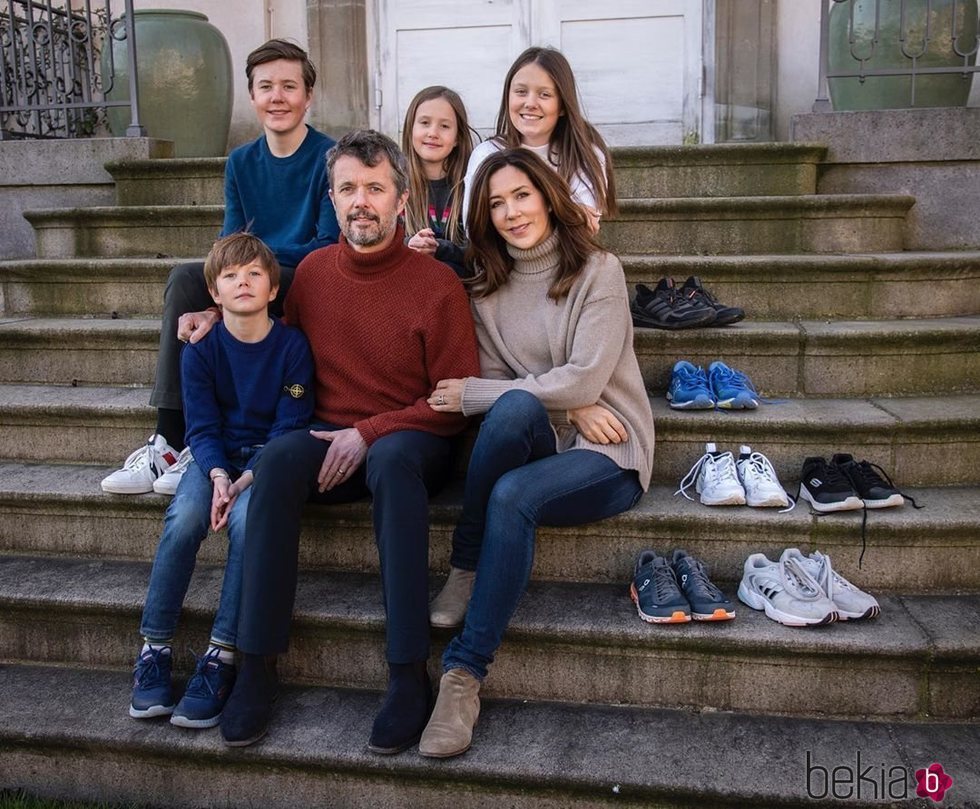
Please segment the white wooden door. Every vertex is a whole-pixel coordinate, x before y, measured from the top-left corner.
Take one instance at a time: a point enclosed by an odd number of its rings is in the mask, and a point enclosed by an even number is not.
[[[702,0],[503,0],[374,0],[373,14],[376,102],[374,125],[392,136],[399,135],[407,106],[418,89],[440,83],[461,93],[473,125],[485,136],[493,132],[505,74],[514,58],[532,43],[560,48],[573,66],[587,118],[598,127],[611,145],[679,143],[685,138],[701,138],[702,14]]]

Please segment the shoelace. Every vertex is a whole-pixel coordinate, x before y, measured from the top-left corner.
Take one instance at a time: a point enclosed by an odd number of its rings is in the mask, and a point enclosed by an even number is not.
[[[726,384],[741,391],[746,391],[757,396],[759,395],[750,380],[744,373],[734,369],[728,368],[727,370],[721,369],[717,369],[712,373],[712,377],[717,376]]]
[[[657,600],[662,601],[676,595],[679,590],[678,584],[675,576],[669,565],[660,565],[654,564],[652,578]]]
[[[192,695],[205,694],[212,696],[216,694],[217,690],[216,682],[211,682],[217,678],[208,677],[207,667],[210,662],[219,660],[219,651],[213,651],[200,656],[194,655],[196,661],[195,672],[187,684],[185,692]],[[213,673],[217,674],[217,668]]]
[[[674,373],[685,385],[696,388],[699,392],[703,392],[713,398],[713,394],[708,383],[707,377],[703,370],[697,367],[695,371],[689,371],[684,367]]]
[[[152,649],[140,656],[136,666],[135,677],[136,684],[142,687],[147,680],[153,682],[163,678],[163,674],[160,669],[161,662],[160,658],[164,655],[162,649]]]
[[[171,472],[184,472],[193,460],[193,457],[189,447],[186,447],[178,456],[177,461],[166,471]]]
[[[720,589],[709,580],[707,572],[704,565],[700,560],[692,559],[688,556],[687,561],[687,576],[695,582],[696,586],[702,587],[707,595],[714,600],[722,600],[724,596]]]
[[[855,462],[854,465],[861,478],[869,487],[884,482],[891,488],[912,504],[914,508],[920,509],[924,506],[919,506],[913,498],[898,489],[884,469],[877,465],[865,460],[860,462]]]
[[[133,452],[127,458],[123,465],[124,468],[134,471],[138,471],[148,465],[150,461],[151,446],[147,444]]]
[[[782,487],[778,480],[778,476],[768,458],[763,454],[757,451],[753,451],[745,462],[760,476],[777,486]],[[795,498],[786,492],[787,497],[791,504],[786,508],[780,509],[778,513],[785,513],[794,509],[797,502],[798,496]]]
[[[695,482],[702,466],[711,462],[705,475],[710,475],[713,482],[733,481],[739,484],[736,467],[732,453],[728,451],[715,457],[710,453],[706,453],[698,460],[681,481],[679,489],[673,495],[681,494],[687,499],[692,501],[695,499],[688,495],[686,490]]]
[[[797,598],[810,601],[816,600],[824,596],[823,590],[818,582],[802,567],[798,561],[792,558],[782,559],[778,565],[782,581],[787,592]]]

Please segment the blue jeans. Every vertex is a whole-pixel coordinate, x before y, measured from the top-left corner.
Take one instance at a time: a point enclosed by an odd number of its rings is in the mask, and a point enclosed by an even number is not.
[[[512,390],[499,398],[483,420],[468,468],[462,514],[453,538],[452,565],[477,572],[475,585],[462,631],[450,642],[443,655],[443,669],[463,668],[481,681],[484,677],[530,577],[537,525],[570,526],[599,520],[630,509],[643,493],[636,471],[622,469],[605,454],[575,449],[558,454],[547,412],[532,394]]]
[[[164,517],[164,527],[154,560],[140,628],[141,634],[150,641],[165,641],[173,638],[182,606],[195,565],[198,550],[209,531],[213,484],[196,463],[192,462],[184,473]],[[236,644],[242,573],[242,561],[245,533],[245,520],[251,492],[251,487],[238,497],[230,512],[227,527],[229,546],[220,599],[211,634],[212,641],[234,648]],[[260,448],[243,448],[229,459],[233,467],[227,470],[234,478]]]
[[[270,441],[256,466],[244,558],[238,649],[249,654],[275,655],[286,652],[297,585],[301,514],[306,501],[327,504],[352,502],[371,494],[372,515],[380,562],[383,594],[386,613],[386,656],[389,663],[412,663],[426,660],[429,654],[428,571],[429,497],[443,486],[451,470],[452,439],[409,429],[390,433],[373,442],[362,465],[343,484],[320,494],[316,479],[329,445],[302,429]],[[338,429],[329,425],[315,425],[313,429]]]

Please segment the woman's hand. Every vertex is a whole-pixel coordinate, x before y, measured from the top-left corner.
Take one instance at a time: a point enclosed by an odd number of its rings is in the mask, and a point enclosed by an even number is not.
[[[622,422],[611,412],[600,405],[596,404],[568,411],[567,416],[570,423],[590,442],[600,444],[617,444],[628,441],[628,434]]]
[[[409,248],[425,254],[434,255],[438,246],[435,235],[432,229],[427,228],[421,230],[410,238],[408,245]]]
[[[445,379],[438,382],[435,389],[428,398],[427,402],[433,410],[440,412],[449,412],[453,413],[462,412],[462,395],[465,379]]]

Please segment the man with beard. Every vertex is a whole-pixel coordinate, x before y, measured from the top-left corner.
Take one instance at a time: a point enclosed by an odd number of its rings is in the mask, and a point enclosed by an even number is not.
[[[442,487],[451,469],[451,438],[465,427],[463,415],[435,412],[426,401],[438,380],[479,374],[477,346],[467,295],[455,274],[445,265],[405,246],[400,217],[409,194],[405,159],[394,142],[379,133],[365,129],[347,134],[326,155],[330,192],[343,236],[341,243],[313,252],[300,263],[284,307],[287,321],[307,334],[315,362],[315,424],[311,430],[295,432],[268,443],[257,466],[247,518],[238,647],[244,654],[237,681],[220,721],[226,743],[244,747],[265,735],[277,689],[276,656],[286,651],[296,586],[300,516],[305,502],[345,503],[371,494],[387,618],[388,690],[372,730],[369,747],[374,753],[397,753],[417,742],[432,707],[432,691],[425,665],[429,655],[428,586],[428,497]]]

